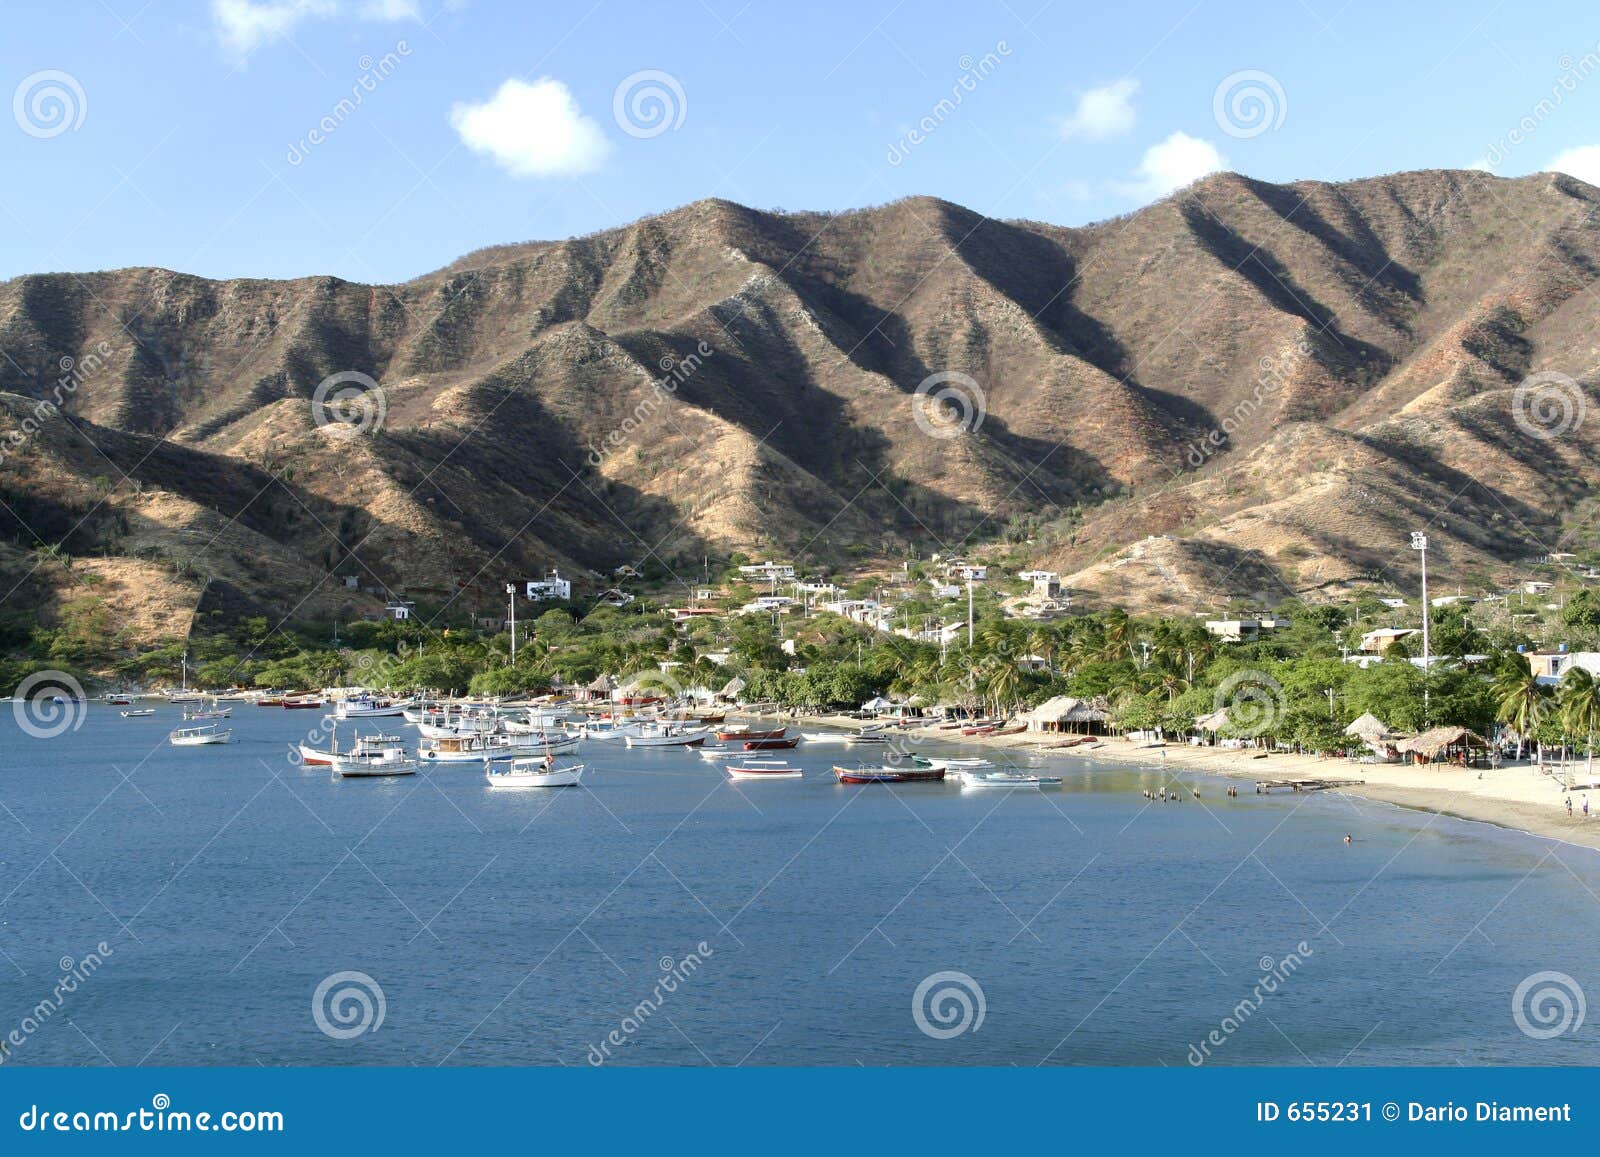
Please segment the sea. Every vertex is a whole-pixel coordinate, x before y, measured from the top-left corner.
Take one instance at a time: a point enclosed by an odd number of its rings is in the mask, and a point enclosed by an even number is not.
[[[1063,776],[1060,788],[977,791],[950,784],[840,786],[830,771],[883,753],[812,742],[784,754],[805,769],[801,780],[736,783],[693,749],[628,749],[618,742],[585,741],[581,788],[491,791],[480,765],[432,765],[410,778],[342,781],[292,758],[293,746],[323,725],[319,712],[236,706],[230,745],[178,749],[165,742],[179,709],[130,720],[108,705],[74,705],[43,725],[20,704],[1,705],[0,727],[0,1063],[15,1065],[802,1066],[1595,1065],[1600,1039],[1585,994],[1600,994],[1600,855],[1589,849],[1333,793],[1228,794],[1226,780],[1063,757],[1036,758],[1026,769]],[[956,744],[928,744],[927,755],[973,754]]]

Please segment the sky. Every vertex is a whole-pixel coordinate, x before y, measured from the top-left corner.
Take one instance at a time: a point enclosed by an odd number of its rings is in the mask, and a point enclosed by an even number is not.
[[[993,216],[1077,225],[1127,213],[1219,168],[1267,180],[1343,180],[1407,169],[1481,167],[1511,177],[1555,168],[1600,184],[1600,14],[1591,0],[1539,4],[1289,0],[1268,6],[1211,0],[1114,4],[1029,0],[778,2],[735,0],[511,2],[492,0],[0,0],[0,91],[12,94],[10,119],[0,118],[0,276],[152,265],[214,277],[334,276],[383,284],[416,277],[486,245],[584,235],[713,195],[764,209],[849,209],[931,194]]]

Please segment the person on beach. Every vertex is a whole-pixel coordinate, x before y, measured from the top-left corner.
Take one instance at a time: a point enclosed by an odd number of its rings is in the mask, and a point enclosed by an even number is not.
[[[1566,809],[1570,818],[1573,813],[1573,805],[1570,795],[1565,800]]]

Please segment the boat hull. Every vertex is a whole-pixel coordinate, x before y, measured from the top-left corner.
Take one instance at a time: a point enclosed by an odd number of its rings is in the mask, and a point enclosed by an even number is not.
[[[941,782],[945,777],[945,771],[941,768],[896,769],[892,768],[846,768],[835,765],[834,772],[840,784],[867,784],[929,782]]]
[[[576,765],[571,767],[553,769],[547,772],[522,772],[514,768],[504,771],[491,771],[486,774],[486,781],[491,788],[501,790],[580,786],[585,765]]]

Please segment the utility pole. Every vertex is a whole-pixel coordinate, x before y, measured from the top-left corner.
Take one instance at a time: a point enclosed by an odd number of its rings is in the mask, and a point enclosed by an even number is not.
[[[1421,566],[1421,595],[1422,611],[1424,695],[1424,723],[1430,722],[1429,689],[1429,679],[1431,667],[1430,637],[1429,633],[1430,611],[1427,588],[1426,553],[1428,546],[1427,536],[1421,532],[1411,532],[1411,548],[1420,552]]]
[[[973,595],[973,581],[969,574],[967,579],[968,609],[967,631],[969,649],[973,646],[974,638]]]
[[[508,595],[509,608],[510,640],[510,665],[515,666],[517,641],[515,613],[515,583],[506,583],[505,590]]]

